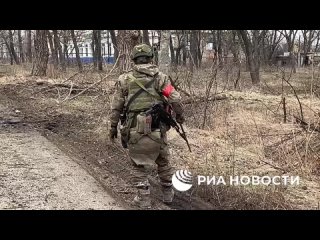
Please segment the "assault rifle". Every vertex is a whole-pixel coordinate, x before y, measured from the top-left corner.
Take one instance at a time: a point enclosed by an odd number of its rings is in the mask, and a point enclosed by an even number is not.
[[[166,124],[174,128],[178,133],[186,142],[190,152],[191,152],[191,149],[183,127],[182,124],[178,124],[173,118],[172,115],[163,108],[162,104],[154,104],[150,110],[146,111],[146,114],[151,114],[155,116],[156,116],[157,120]],[[181,128],[181,132],[180,130]]]

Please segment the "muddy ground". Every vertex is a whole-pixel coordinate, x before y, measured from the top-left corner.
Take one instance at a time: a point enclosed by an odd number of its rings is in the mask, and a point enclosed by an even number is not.
[[[104,139],[95,139],[92,134],[90,123],[94,122],[93,118],[99,119],[99,116],[89,116],[81,112],[74,115],[63,112],[50,98],[56,95],[50,91],[46,93],[50,100],[45,102],[42,94],[43,86],[34,82],[22,83],[1,85],[0,94],[0,103],[14,113],[9,116],[1,115],[2,127],[2,133],[13,126],[19,130],[26,138],[29,134],[29,145],[34,149],[39,149],[39,151],[43,151],[41,144],[37,148],[37,144],[33,145],[33,139],[32,134],[39,133],[54,145],[94,178],[104,189],[108,193],[125,209],[137,209],[130,204],[135,193],[129,182],[132,167],[125,152],[121,147],[119,142],[112,143],[106,139],[108,133],[106,130]],[[161,192],[155,174],[150,180],[152,185],[153,209],[215,209],[218,207],[211,204],[192,194],[177,193],[174,201],[170,206],[166,205],[161,202]],[[66,205],[65,208],[73,208],[72,205]],[[103,208],[105,207],[97,205],[96,208]],[[101,188],[99,194],[103,195]],[[85,95],[90,96],[90,91]],[[79,180],[78,185],[83,184]],[[43,204],[42,208],[47,208]],[[47,175],[44,171],[43,176]],[[70,195],[76,199],[76,196]],[[78,175],[75,171],[73,174]],[[37,190],[33,190],[37,194]],[[98,197],[95,201],[99,201]]]
[[[54,145],[94,178],[115,201],[125,209],[137,209],[130,204],[135,193],[130,184],[131,172],[132,168],[126,152],[121,146],[119,139],[114,143],[108,141],[108,120],[110,99],[114,90],[112,80],[106,82],[107,86],[91,89],[73,100],[65,101],[66,97],[73,97],[91,83],[77,82],[78,87],[58,87],[48,81],[25,77],[18,79],[11,79],[3,81],[0,85],[0,103],[14,113],[10,118],[0,117],[3,127],[15,126],[28,134],[30,129],[39,133]],[[276,109],[280,96],[268,96],[264,93],[250,93],[234,92],[231,100],[221,104],[209,105],[210,109],[215,111],[212,118],[208,118],[207,125],[213,127],[201,130],[196,126],[202,123],[196,117],[202,106],[193,106],[193,114],[188,107],[186,113],[188,121],[185,126],[193,152],[190,154],[186,145],[174,130],[169,130],[169,143],[173,165],[178,169],[184,168],[202,171],[202,173],[228,174],[235,171],[240,174],[282,174],[283,168],[289,173],[296,174],[295,169],[285,162],[274,159],[275,162],[265,163],[264,159],[270,152],[275,155],[274,151],[280,148],[281,143],[286,142],[281,136],[285,136],[292,131],[302,131],[297,124],[281,124],[281,119],[272,117],[268,111],[257,106],[262,102],[263,108],[267,102],[269,108]],[[319,208],[320,187],[317,174],[305,178],[302,185],[296,188],[266,189],[225,187],[221,186],[208,188],[198,187],[193,187],[191,191],[181,193],[177,191],[175,201],[170,205],[164,205],[161,201],[161,192],[155,173],[149,178],[152,185],[153,209],[179,210],[200,209],[314,209]],[[265,136],[263,140],[267,143],[262,150],[260,143],[261,139],[256,137],[255,127]],[[11,123],[5,120],[11,118]],[[303,138],[301,134],[296,139]],[[252,118],[257,122],[251,123]]]

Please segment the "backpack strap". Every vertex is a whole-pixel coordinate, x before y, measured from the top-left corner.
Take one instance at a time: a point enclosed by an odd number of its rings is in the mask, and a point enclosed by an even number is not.
[[[144,85],[140,82],[133,76],[130,74],[128,75],[140,88],[128,101],[126,105],[126,109],[129,109],[130,104],[144,91],[145,91],[154,97],[159,98],[159,96],[157,96],[147,90],[147,88],[151,86],[155,81],[158,73],[157,73],[150,82],[149,82]]]

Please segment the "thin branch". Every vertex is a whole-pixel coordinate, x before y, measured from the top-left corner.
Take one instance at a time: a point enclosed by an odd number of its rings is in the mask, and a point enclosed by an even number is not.
[[[191,95],[191,94],[182,89],[174,83],[176,82],[172,80],[171,76],[169,76],[169,79],[173,87],[178,90],[182,92],[187,96],[190,97]]]
[[[304,119],[302,105],[298,96],[295,89],[289,81],[283,76],[282,78],[290,87],[293,91],[296,98],[299,104],[300,111],[302,122]]]
[[[88,90],[97,85],[103,81],[108,77],[110,76],[110,75],[116,67],[119,59],[119,57],[118,57],[113,67],[105,77],[104,77],[100,80],[90,85],[90,86],[83,90],[79,93],[72,97],[68,99],[64,99],[61,103],[65,102],[67,100],[72,100],[79,96]],[[119,55],[120,57],[120,54]]]

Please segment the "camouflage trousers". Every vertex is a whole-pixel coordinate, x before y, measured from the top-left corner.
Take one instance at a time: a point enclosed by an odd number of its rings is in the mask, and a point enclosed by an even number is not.
[[[148,180],[148,176],[150,176],[155,168],[154,167],[155,165],[160,182],[163,187],[168,187],[172,186],[172,176],[174,172],[174,168],[170,164],[170,157],[169,150],[167,144],[167,139],[165,134],[162,138],[163,141],[160,147],[159,154],[155,161],[153,165],[140,163],[131,159],[131,162],[133,166],[133,169],[131,173],[131,181],[132,185],[138,188],[142,188],[149,187],[150,185]]]

